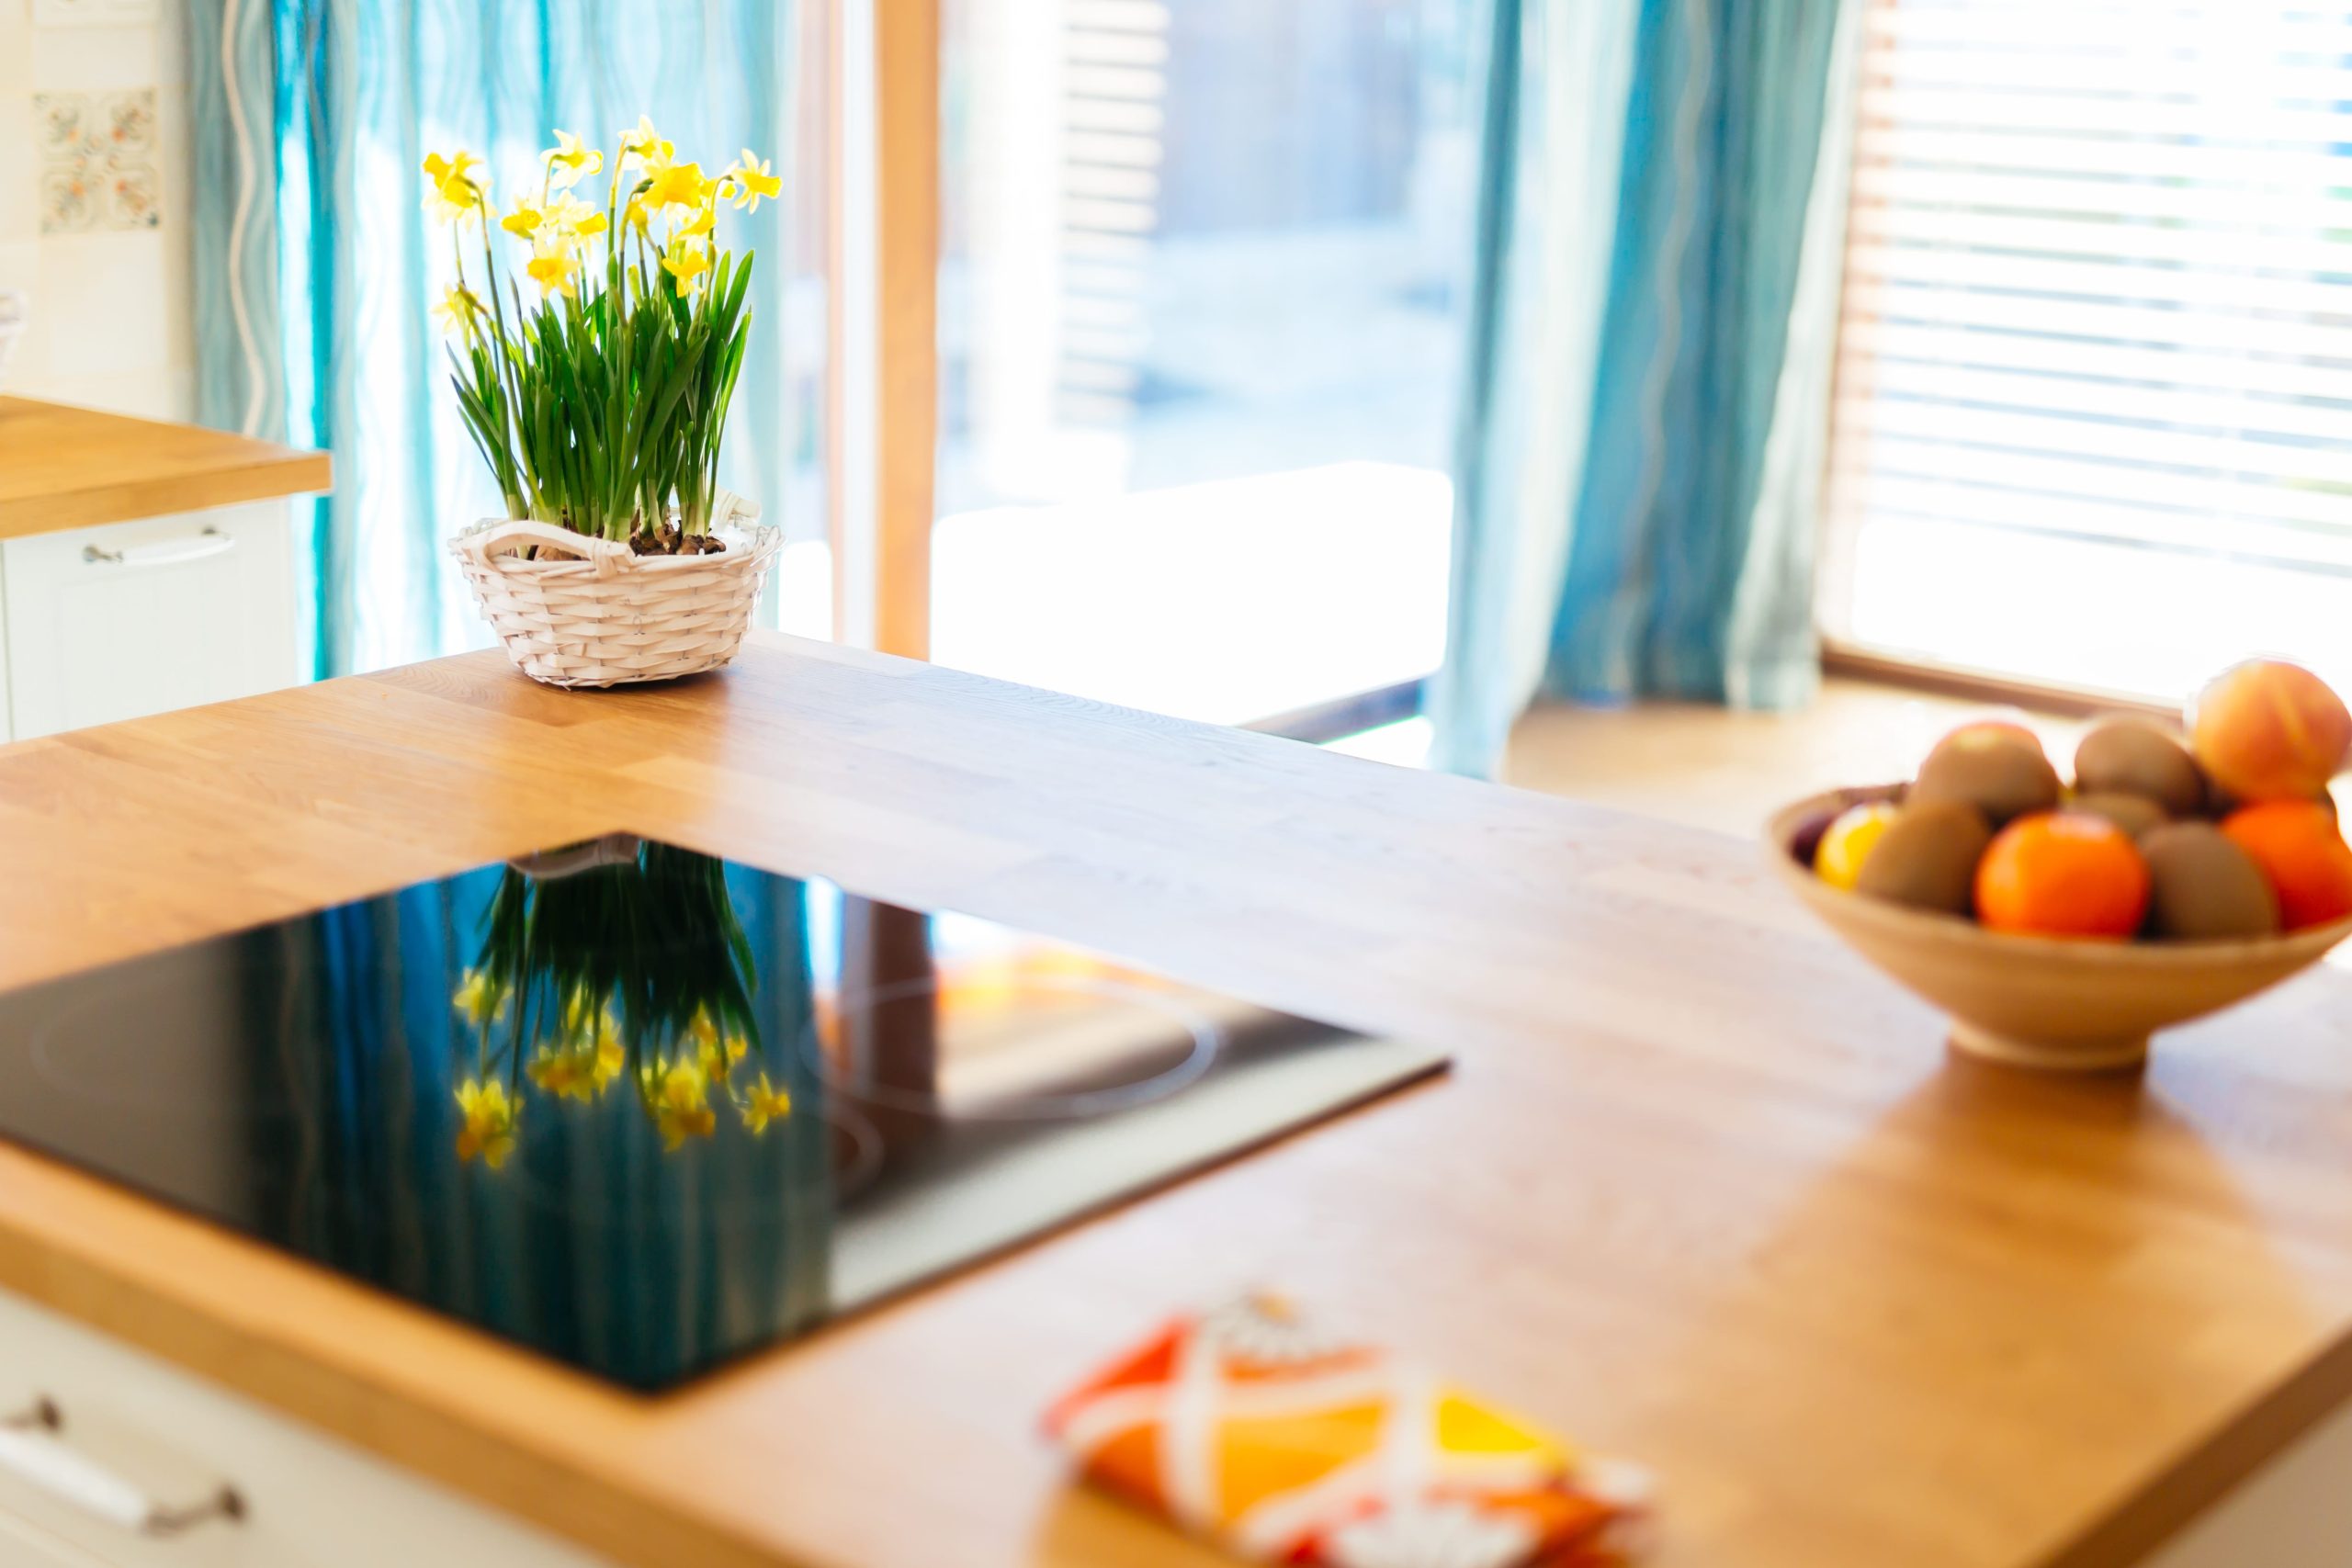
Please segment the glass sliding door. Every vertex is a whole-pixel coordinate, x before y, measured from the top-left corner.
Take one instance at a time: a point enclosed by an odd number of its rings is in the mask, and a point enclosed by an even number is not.
[[[931,538],[931,653],[938,661],[1112,701],[1219,722],[1260,721],[1408,684],[1435,667],[1442,651],[1449,546],[1451,442],[1475,154],[1464,106],[1464,0],[942,0],[935,527]]]

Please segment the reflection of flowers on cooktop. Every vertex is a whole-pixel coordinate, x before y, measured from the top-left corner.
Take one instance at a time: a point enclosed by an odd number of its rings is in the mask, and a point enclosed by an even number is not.
[[[492,896],[479,952],[455,988],[450,1004],[464,1026],[456,1039],[457,1157],[503,1168],[537,1120],[612,1101],[632,1106],[669,1155],[717,1136],[722,1118],[745,1136],[760,1138],[793,1114],[792,1077],[784,1062],[764,1060],[753,1000],[759,979],[718,862],[657,843],[622,838],[507,865]]]
[[[558,1112],[568,1103],[594,1107],[615,1093],[641,1111],[669,1153],[716,1135],[722,1109],[746,1134],[756,1138],[793,1113],[789,1082],[777,1082],[772,1068],[752,1061],[752,1035],[722,1027],[705,1005],[673,1030],[660,1018],[632,1028],[613,1003],[577,987],[545,1013],[545,1030],[503,1029],[514,999],[479,971],[468,971],[452,1000],[472,1027],[458,1047],[466,1071],[454,1092],[463,1118],[456,1146],[459,1158],[500,1168],[514,1150],[526,1102],[543,1102]]]
[[[828,1101],[797,1111],[793,1125],[797,1138],[821,1138],[820,1180],[810,1180],[808,1171],[779,1173],[770,1181],[721,1183],[701,1193],[694,1205],[694,1223],[732,1233],[802,1224],[811,1203],[826,1206],[845,1202],[871,1187],[885,1168],[886,1144],[873,1122],[854,1107]],[[658,1229],[680,1224],[675,1192],[662,1183],[609,1183],[589,1177],[583,1188],[582,1156],[596,1145],[593,1134],[584,1136],[576,1122],[568,1140],[545,1120],[534,1120],[532,1144],[510,1154],[495,1178],[501,1191],[511,1191],[533,1208],[572,1227],[591,1230]],[[674,1176],[693,1169],[688,1162],[666,1161]],[[592,1157],[584,1162],[592,1172],[599,1168]]]

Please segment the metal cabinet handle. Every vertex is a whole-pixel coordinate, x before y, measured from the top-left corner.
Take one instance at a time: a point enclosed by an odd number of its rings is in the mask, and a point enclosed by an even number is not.
[[[143,1536],[172,1538],[210,1519],[241,1520],[246,1509],[236,1490],[225,1485],[210,1495],[187,1505],[173,1506],[153,1499],[138,1486],[74,1450],[62,1440],[63,1416],[55,1403],[43,1395],[28,1408],[0,1421],[0,1469],[89,1515]]]
[[[81,555],[84,562],[130,567],[150,567],[183,564],[223,554],[236,547],[237,538],[209,524],[193,536],[184,539],[110,550],[95,544],[85,546]]]

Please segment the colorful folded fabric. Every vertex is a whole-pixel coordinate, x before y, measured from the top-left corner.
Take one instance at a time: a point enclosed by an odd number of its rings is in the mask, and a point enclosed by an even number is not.
[[[1262,1562],[1329,1568],[1600,1568],[1630,1561],[1646,1532],[1649,1482],[1636,1468],[1588,1456],[1382,1349],[1322,1334],[1279,1298],[1257,1294],[1200,1314],[1180,1318],[1055,1404],[1046,1430],[1077,1458],[1086,1479],[1236,1552]]]

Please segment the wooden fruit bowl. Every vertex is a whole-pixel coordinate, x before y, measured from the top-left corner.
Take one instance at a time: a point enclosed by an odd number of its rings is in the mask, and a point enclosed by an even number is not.
[[[2053,939],[1990,931],[1962,918],[1920,910],[1832,887],[1796,859],[1791,848],[1799,830],[1825,810],[1895,795],[1899,785],[1826,792],[1792,804],[1773,816],[1767,829],[1768,860],[1780,878],[1852,947],[1895,980],[1951,1015],[1952,1045],[1982,1058],[2046,1070],[2087,1071],[2132,1067],[2144,1059],[2152,1032],[2227,1008],[2309,966],[2352,932],[2352,919],[2278,937],[2221,942],[2125,942]]]

